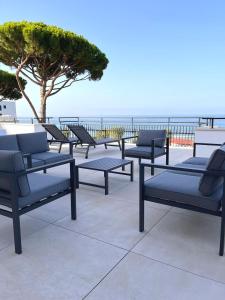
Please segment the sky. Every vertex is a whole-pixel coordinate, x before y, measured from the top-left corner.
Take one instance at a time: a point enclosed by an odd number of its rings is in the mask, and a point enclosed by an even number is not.
[[[82,35],[101,49],[106,55],[109,60],[109,64],[101,80],[97,82],[91,81],[78,82],[54,96],[49,98],[47,106],[47,112],[49,116],[131,115],[189,115],[225,114],[225,0],[142,0],[136,1],[120,0],[78,0],[72,0],[6,1],[0,0],[0,22],[25,20],[32,21],[41,21],[50,25],[55,25]],[[17,113],[19,117],[33,116],[26,100],[18,100],[17,105]],[[39,92],[38,87],[29,83],[26,89],[36,107],[39,107]]]

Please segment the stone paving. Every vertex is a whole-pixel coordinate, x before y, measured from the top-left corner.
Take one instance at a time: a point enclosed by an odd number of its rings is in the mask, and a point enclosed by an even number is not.
[[[135,174],[133,183],[129,181],[129,177],[114,174],[110,174],[109,195],[105,196],[102,189],[81,185],[77,193],[78,217],[76,221],[71,221],[69,197],[66,196],[48,205],[42,207],[21,217],[23,253],[19,255],[14,254],[12,223],[7,217],[0,216],[0,299],[9,300],[71,300],[83,299],[94,300],[156,300],[185,300],[225,298],[225,257],[219,257],[218,253],[220,224],[219,218],[150,203],[146,203],[146,224],[144,233],[138,233],[138,164],[135,159]],[[102,146],[90,151],[89,160],[106,156],[113,157],[121,157],[118,148],[110,148],[106,150]],[[192,149],[171,148],[171,164],[178,163],[192,155]],[[103,183],[103,173],[86,170],[81,170],[81,177],[99,184]],[[54,168],[48,173],[61,174],[68,174],[68,166]],[[84,162],[84,154],[74,152],[77,163]],[[165,158],[158,158],[157,162],[163,163]]]

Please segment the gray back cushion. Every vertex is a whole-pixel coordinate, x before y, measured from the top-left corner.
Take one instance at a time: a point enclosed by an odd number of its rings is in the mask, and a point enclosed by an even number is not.
[[[21,152],[17,151],[14,151],[0,150],[0,172],[14,173],[18,171],[25,171],[25,168],[23,158]],[[22,196],[27,196],[30,192],[30,188],[29,183],[27,177],[27,175],[22,175],[18,177],[17,186],[18,186],[19,196],[24,197]],[[4,192],[10,192],[11,190],[10,179],[9,177],[4,175],[5,174],[1,174],[0,177],[0,189]]]
[[[164,147],[165,143],[166,135],[166,130],[140,130],[138,136],[137,142],[136,145],[139,146],[151,146],[152,144],[152,140],[156,138],[162,138],[163,140],[156,141],[155,144],[156,147]]]
[[[220,176],[215,176],[203,174],[200,181],[199,186],[199,191],[205,196],[209,196],[211,195],[217,190],[218,186],[222,184],[223,178]],[[222,146],[222,147],[214,151],[210,157],[208,163],[206,167],[206,170],[211,171],[216,171],[216,170],[220,171],[225,170],[225,146]]]
[[[19,151],[19,147],[17,142],[17,138],[16,135],[2,135],[4,136],[0,136],[0,150],[10,150]]]
[[[35,132],[37,133],[18,134],[17,137],[18,142],[20,150],[21,151],[24,153],[29,153],[33,154],[36,153],[45,152],[49,150],[49,146],[47,140],[47,133],[45,132]]]

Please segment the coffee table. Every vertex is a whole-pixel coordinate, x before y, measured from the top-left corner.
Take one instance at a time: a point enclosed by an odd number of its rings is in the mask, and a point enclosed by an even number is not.
[[[98,159],[76,165],[76,187],[79,188],[79,184],[81,184],[95,187],[102,188],[105,190],[105,195],[108,195],[109,191],[109,173],[118,174],[123,175],[130,176],[130,181],[133,181],[133,161],[131,160],[120,159],[114,158],[106,157],[104,158]],[[104,173],[104,185],[100,185],[84,181],[79,181],[79,169],[87,169],[91,170],[100,171]],[[114,171],[116,169],[127,165],[130,165],[130,172],[128,173],[124,172]]]

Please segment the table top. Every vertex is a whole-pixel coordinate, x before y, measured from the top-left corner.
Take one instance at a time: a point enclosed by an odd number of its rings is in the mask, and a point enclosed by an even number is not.
[[[82,163],[76,166],[76,167],[85,169],[89,169],[103,171],[109,171],[131,163],[131,160],[120,159],[114,158],[106,157],[104,158],[98,159]]]

